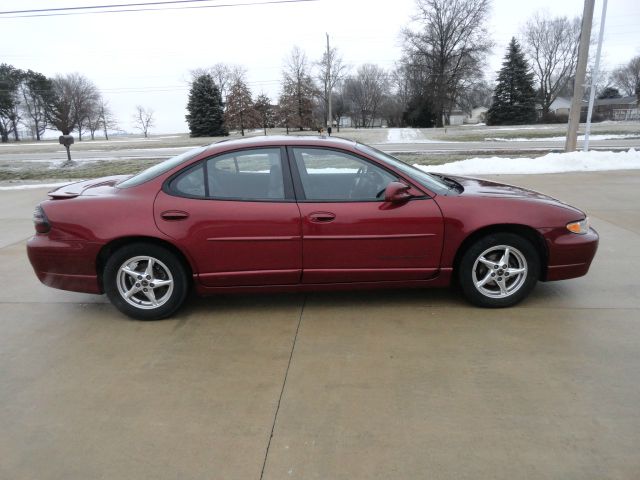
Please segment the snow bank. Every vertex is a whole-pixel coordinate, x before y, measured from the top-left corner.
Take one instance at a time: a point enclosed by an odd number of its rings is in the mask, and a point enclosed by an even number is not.
[[[503,158],[499,157],[483,158],[473,158],[437,166],[414,165],[425,171],[439,173],[467,175],[472,174],[536,174],[591,171],[624,170],[640,169],[640,151],[631,150],[624,152],[594,151],[585,152],[553,153],[537,158]]]
[[[523,137],[507,138],[503,137],[485,138],[484,141],[511,142],[536,141],[562,141],[566,140],[566,136],[554,136],[552,137],[545,137],[529,138]],[[597,134],[589,136],[590,140],[596,141],[620,139],[636,138],[640,137],[640,133],[635,134]],[[582,141],[585,139],[584,135],[579,135],[578,140]]]

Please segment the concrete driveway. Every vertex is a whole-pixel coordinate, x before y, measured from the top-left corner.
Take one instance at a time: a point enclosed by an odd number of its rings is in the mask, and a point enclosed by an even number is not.
[[[125,319],[101,297],[52,290],[38,284],[25,256],[25,240],[31,233],[30,211],[46,191],[0,191],[0,447],[0,478],[13,479],[405,479],[636,479],[640,477],[640,172],[617,172],[510,177],[501,180],[538,189],[588,210],[601,236],[601,246],[589,276],[578,280],[538,285],[530,299],[515,308],[495,311],[471,308],[454,292],[446,290],[193,298],[175,319],[149,324]]]

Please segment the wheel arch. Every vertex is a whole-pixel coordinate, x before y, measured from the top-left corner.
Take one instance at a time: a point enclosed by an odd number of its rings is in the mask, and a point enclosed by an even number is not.
[[[463,241],[457,250],[454,258],[452,279],[456,279],[462,257],[467,250],[478,240],[483,237],[491,234],[504,233],[510,233],[518,235],[530,241],[536,249],[540,257],[540,280],[544,280],[547,274],[548,256],[548,249],[545,241],[542,235],[536,230],[530,226],[519,224],[495,224],[482,227],[470,233]]]
[[[188,278],[192,279],[194,270],[192,265],[186,254],[172,243],[155,237],[141,236],[129,236],[119,238],[112,240],[103,246],[96,257],[96,270],[101,290],[104,291],[103,281],[104,269],[108,259],[114,252],[126,245],[137,243],[150,243],[165,248],[175,254],[186,270]]]

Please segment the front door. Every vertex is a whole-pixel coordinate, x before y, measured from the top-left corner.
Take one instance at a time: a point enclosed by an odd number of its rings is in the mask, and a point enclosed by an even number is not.
[[[431,198],[421,196],[402,204],[390,204],[384,201],[384,190],[390,182],[397,180],[396,175],[369,161],[348,152],[322,148],[302,147],[290,147],[289,154],[297,183],[298,202],[302,219],[303,249],[303,283],[326,283],[409,280],[428,279],[438,273],[443,237],[443,220],[439,208]]]
[[[159,229],[176,240],[186,250],[197,266],[199,282],[207,286],[222,286],[296,284],[300,282],[302,265],[302,243],[300,231],[300,213],[294,199],[287,164],[282,164],[281,148],[254,148],[226,153],[194,164],[172,178],[163,191],[158,194],[154,206],[154,216]]]

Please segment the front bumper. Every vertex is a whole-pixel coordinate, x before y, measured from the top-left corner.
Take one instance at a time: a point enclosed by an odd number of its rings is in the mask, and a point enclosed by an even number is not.
[[[548,260],[546,274],[543,279],[545,281],[553,281],[579,277],[587,274],[598,247],[599,237],[598,233],[591,227],[586,234],[582,235],[574,234],[562,229],[555,229],[544,234],[548,250]]]
[[[39,280],[45,285],[59,289],[86,293],[99,294],[103,292],[100,284],[96,269],[96,259],[102,245],[79,240],[53,240],[47,235],[35,235],[27,241],[27,253],[31,264]]]

